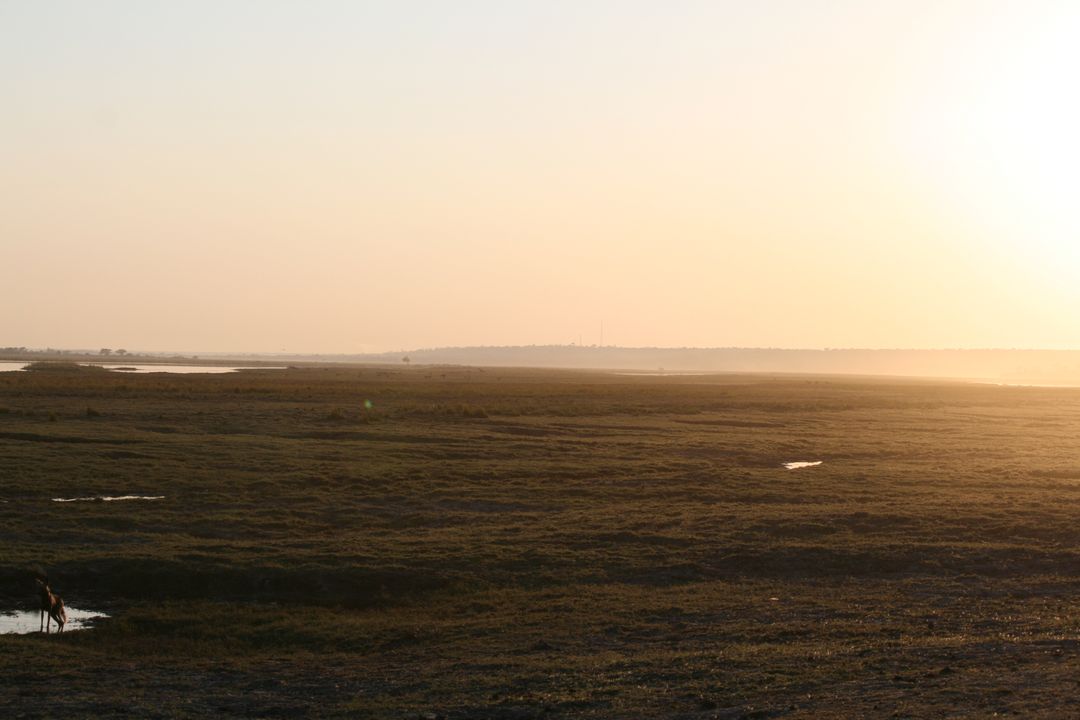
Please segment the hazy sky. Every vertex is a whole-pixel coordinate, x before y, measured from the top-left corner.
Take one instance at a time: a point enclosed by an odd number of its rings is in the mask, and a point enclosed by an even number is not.
[[[600,342],[630,346],[935,347],[1080,347],[1080,90],[1080,3],[908,0],[613,1],[109,1],[0,0],[0,345],[149,349],[347,352],[453,345]]]

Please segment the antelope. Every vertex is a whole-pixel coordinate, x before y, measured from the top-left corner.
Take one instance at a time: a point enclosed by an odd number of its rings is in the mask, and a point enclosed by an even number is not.
[[[36,579],[39,591],[40,603],[40,618],[44,633],[48,634],[51,620],[55,620],[58,627],[58,633],[62,632],[67,620],[67,616],[63,600],[57,595],[52,592],[46,580]]]

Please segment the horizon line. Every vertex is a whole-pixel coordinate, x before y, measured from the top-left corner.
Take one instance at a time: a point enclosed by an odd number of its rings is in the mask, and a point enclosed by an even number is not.
[[[1039,347],[881,347],[860,346],[830,347],[740,346],[707,346],[589,345],[573,343],[565,344],[543,344],[473,345],[452,345],[386,350],[350,351],[184,350],[126,350],[124,355],[113,355],[113,348],[106,357],[122,357],[142,355],[192,357],[216,356],[221,357],[236,355],[297,357],[302,356],[334,357],[379,356],[447,351],[454,351],[551,349],[603,351],[763,351],[786,352],[1080,352],[1080,347],[1065,348]],[[52,347],[0,346],[0,354],[37,353],[78,354],[100,356],[101,349]]]

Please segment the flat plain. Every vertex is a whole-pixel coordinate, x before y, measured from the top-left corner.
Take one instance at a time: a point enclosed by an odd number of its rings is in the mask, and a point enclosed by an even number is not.
[[[1080,713],[1075,699],[1080,679],[1080,390],[854,378],[737,376],[639,377],[612,374],[452,367],[312,367],[215,375],[133,375],[75,368],[0,373],[0,600],[7,609],[32,609],[34,573],[44,572],[70,605],[110,613],[91,629],[58,635],[0,635],[0,714],[4,717],[635,718],[1062,717]],[[52,499],[128,495],[159,500],[56,502]],[[789,471],[784,462],[822,462]]]

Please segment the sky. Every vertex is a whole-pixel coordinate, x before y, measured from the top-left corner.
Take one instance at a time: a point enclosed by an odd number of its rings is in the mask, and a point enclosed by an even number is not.
[[[1080,4],[1065,1],[883,0],[641,1],[637,0],[127,1],[0,0],[0,346],[215,351],[346,353],[465,345],[592,344],[672,347],[1080,348],[1080,94],[1075,88],[1080,59]]]

